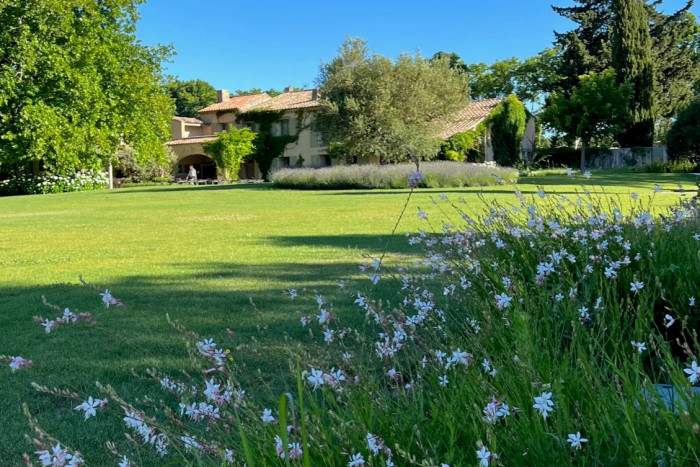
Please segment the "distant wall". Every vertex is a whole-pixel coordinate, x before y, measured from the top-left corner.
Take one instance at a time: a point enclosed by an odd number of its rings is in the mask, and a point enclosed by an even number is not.
[[[602,150],[598,150],[587,155],[587,168],[593,168],[605,169],[628,168],[640,167],[657,162],[667,162],[668,158],[665,146],[655,146],[657,147],[633,148],[625,148]]]

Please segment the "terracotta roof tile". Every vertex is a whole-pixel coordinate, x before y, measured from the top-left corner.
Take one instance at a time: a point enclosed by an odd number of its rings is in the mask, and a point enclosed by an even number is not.
[[[272,99],[267,93],[263,93],[259,94],[254,94],[234,96],[224,102],[216,103],[199,110],[200,115],[202,113],[228,110],[244,112],[260,105]]]
[[[168,146],[180,145],[193,144],[200,144],[205,142],[212,141],[217,139],[218,135],[208,135],[206,136],[198,136],[181,139],[170,141],[165,144]]]
[[[311,90],[303,90],[299,91],[285,92],[276,96],[270,100],[256,107],[261,109],[278,110],[288,110],[317,107],[319,105],[318,98],[318,93],[316,89]]]
[[[201,120],[196,118],[175,116],[173,119],[187,124],[200,125],[204,124],[205,123]]]
[[[483,100],[471,101],[468,106],[451,117],[441,124],[440,137],[446,139],[457,133],[459,133],[476,128],[482,122],[486,119],[495,108],[499,104],[503,101],[503,97]]]

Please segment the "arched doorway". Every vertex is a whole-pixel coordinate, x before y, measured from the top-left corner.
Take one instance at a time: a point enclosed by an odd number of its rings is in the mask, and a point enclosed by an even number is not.
[[[217,179],[217,167],[215,162],[209,157],[203,154],[193,154],[182,158],[178,161],[177,176],[179,178],[186,178],[190,165],[194,166],[194,167],[197,172],[198,179]]]

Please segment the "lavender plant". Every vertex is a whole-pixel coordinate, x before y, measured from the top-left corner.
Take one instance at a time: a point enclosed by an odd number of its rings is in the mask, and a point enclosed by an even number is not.
[[[410,188],[409,174],[415,169],[415,164],[397,164],[395,165],[356,165],[321,168],[286,168],[275,171],[270,178],[276,187],[296,189],[387,189]],[[504,183],[516,183],[519,174],[515,169],[500,167],[490,164],[476,164],[441,161],[439,162],[422,162],[420,166],[423,177],[419,186],[425,188],[434,188],[488,186]]]

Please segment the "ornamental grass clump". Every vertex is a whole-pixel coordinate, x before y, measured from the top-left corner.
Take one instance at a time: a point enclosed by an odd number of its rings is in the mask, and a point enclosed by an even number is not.
[[[290,372],[286,388],[274,392],[237,364],[239,354],[251,350],[231,335],[226,343],[198,335],[175,324],[188,343],[193,364],[190,375],[173,375],[154,369],[148,374],[163,390],[140,401],[125,401],[112,387],[99,385],[93,394],[81,395],[37,386],[38,391],[75,400],[75,416],[93,424],[108,416],[120,416],[131,441],[107,445],[120,466],[150,465],[140,458],[147,449],[162,462],[179,461],[200,465],[387,465],[462,466],[472,465],[694,465],[700,462],[700,400],[692,387],[700,381],[697,298],[700,293],[700,225],[696,201],[682,202],[661,215],[652,215],[653,196],[645,200],[633,194],[630,210],[621,199],[591,196],[588,191],[569,195],[549,195],[541,187],[531,199],[516,191],[510,203],[488,203],[482,217],[471,217],[460,209],[468,201],[441,195],[432,205],[417,209],[425,228],[406,239],[422,251],[415,263],[393,270],[385,269],[382,256],[359,265],[368,277],[353,287],[344,280],[339,286],[348,292],[347,304],[330,304],[319,291],[290,289],[286,292],[299,308],[299,324],[310,332],[311,345],[289,344]],[[56,460],[56,451],[69,460],[90,456],[51,437],[29,416],[38,450],[32,457],[43,465],[78,465]],[[676,398],[663,398],[662,382],[675,388]]]
[[[319,168],[286,168],[275,171],[270,178],[276,187],[292,189],[401,189],[410,188],[409,175],[415,168],[415,164],[373,165],[354,165]],[[518,170],[487,164],[476,164],[445,161],[425,162],[420,163],[423,180],[419,187],[426,188],[448,188],[486,186],[517,182]]]

